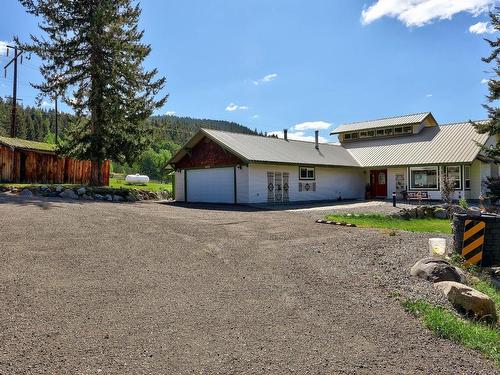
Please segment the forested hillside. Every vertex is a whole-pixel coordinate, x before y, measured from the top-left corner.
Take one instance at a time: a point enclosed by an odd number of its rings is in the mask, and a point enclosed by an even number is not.
[[[257,132],[236,123],[218,120],[199,119],[164,115],[166,116],[153,116],[148,120],[148,124],[151,128],[150,148],[144,152],[134,165],[130,166],[113,163],[114,172],[133,173],[144,173],[155,179],[164,179],[164,167],[170,156],[174,153],[201,128],[205,128],[252,134],[257,134]],[[17,134],[19,138],[54,143],[55,123],[54,110],[29,107],[18,106],[17,115]],[[11,104],[0,98],[0,135],[9,136],[10,132]],[[77,118],[69,114],[59,113],[59,137],[64,140],[65,129]]]

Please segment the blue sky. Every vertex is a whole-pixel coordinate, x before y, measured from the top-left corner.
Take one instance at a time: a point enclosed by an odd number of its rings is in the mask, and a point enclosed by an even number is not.
[[[316,128],[321,129],[322,139],[330,141],[329,130],[342,123],[408,113],[432,111],[439,123],[485,118],[485,110],[481,107],[488,88],[482,81],[489,76],[489,68],[480,58],[490,53],[482,37],[492,37],[486,10],[496,2],[491,0],[364,0],[338,1],[326,0],[249,0],[245,1],[207,0],[160,1],[143,0],[141,25],[145,30],[145,41],[152,45],[153,50],[145,65],[156,68],[168,78],[166,90],[170,95],[169,102],[158,114],[172,113],[190,117],[232,120],[253,128],[270,132],[288,128],[292,137],[308,139]],[[3,0],[2,7],[4,16],[0,25],[0,41],[9,42],[15,34],[26,41],[30,33],[38,33],[37,20],[26,13],[16,0]],[[36,93],[27,83],[40,79],[36,69],[40,62],[34,58],[19,67],[19,96],[25,104],[33,104]],[[10,96],[12,71],[8,70],[6,79],[0,77],[0,96]],[[7,59],[0,45],[0,62],[4,65]]]

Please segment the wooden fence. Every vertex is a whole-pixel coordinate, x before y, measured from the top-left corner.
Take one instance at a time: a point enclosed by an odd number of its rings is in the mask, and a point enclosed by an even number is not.
[[[52,153],[14,149],[0,145],[0,182],[6,182],[21,183],[44,184],[79,184],[86,185],[90,183],[91,179],[92,162],[88,160],[80,160],[60,157]],[[101,167],[103,185],[109,185],[109,179],[110,161],[104,161]]]

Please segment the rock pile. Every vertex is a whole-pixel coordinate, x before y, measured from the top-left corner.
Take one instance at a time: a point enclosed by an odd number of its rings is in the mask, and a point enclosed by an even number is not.
[[[54,197],[58,197],[66,199],[79,200],[104,200],[112,202],[132,202],[146,200],[155,200],[172,199],[172,194],[168,191],[164,191],[154,192],[141,189],[118,189],[107,187],[88,187],[82,186],[72,187],[57,185],[43,185],[39,186],[28,186],[21,189],[14,187],[0,187],[0,191],[5,192],[9,192],[20,195],[27,198],[35,196]]]
[[[461,207],[457,205],[448,206],[446,203],[441,205],[420,205],[413,208],[404,208],[399,211],[394,213],[389,216],[393,217],[406,219],[408,220],[414,218],[434,218],[445,219],[451,217],[456,213],[464,213],[467,211]]]
[[[411,269],[410,275],[425,279],[434,283],[434,287],[442,292],[456,309],[469,317],[476,319],[494,323],[497,319],[496,309],[494,301],[488,296],[466,285],[465,286],[466,278],[465,273],[460,269],[454,266],[444,259],[430,257],[419,260]]]

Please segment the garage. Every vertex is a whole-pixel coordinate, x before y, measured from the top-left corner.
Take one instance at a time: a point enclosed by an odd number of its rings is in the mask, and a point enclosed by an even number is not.
[[[235,203],[235,182],[234,167],[229,167],[227,168],[221,168],[199,169],[186,170],[186,189],[187,197],[186,201],[191,202],[218,203]]]

